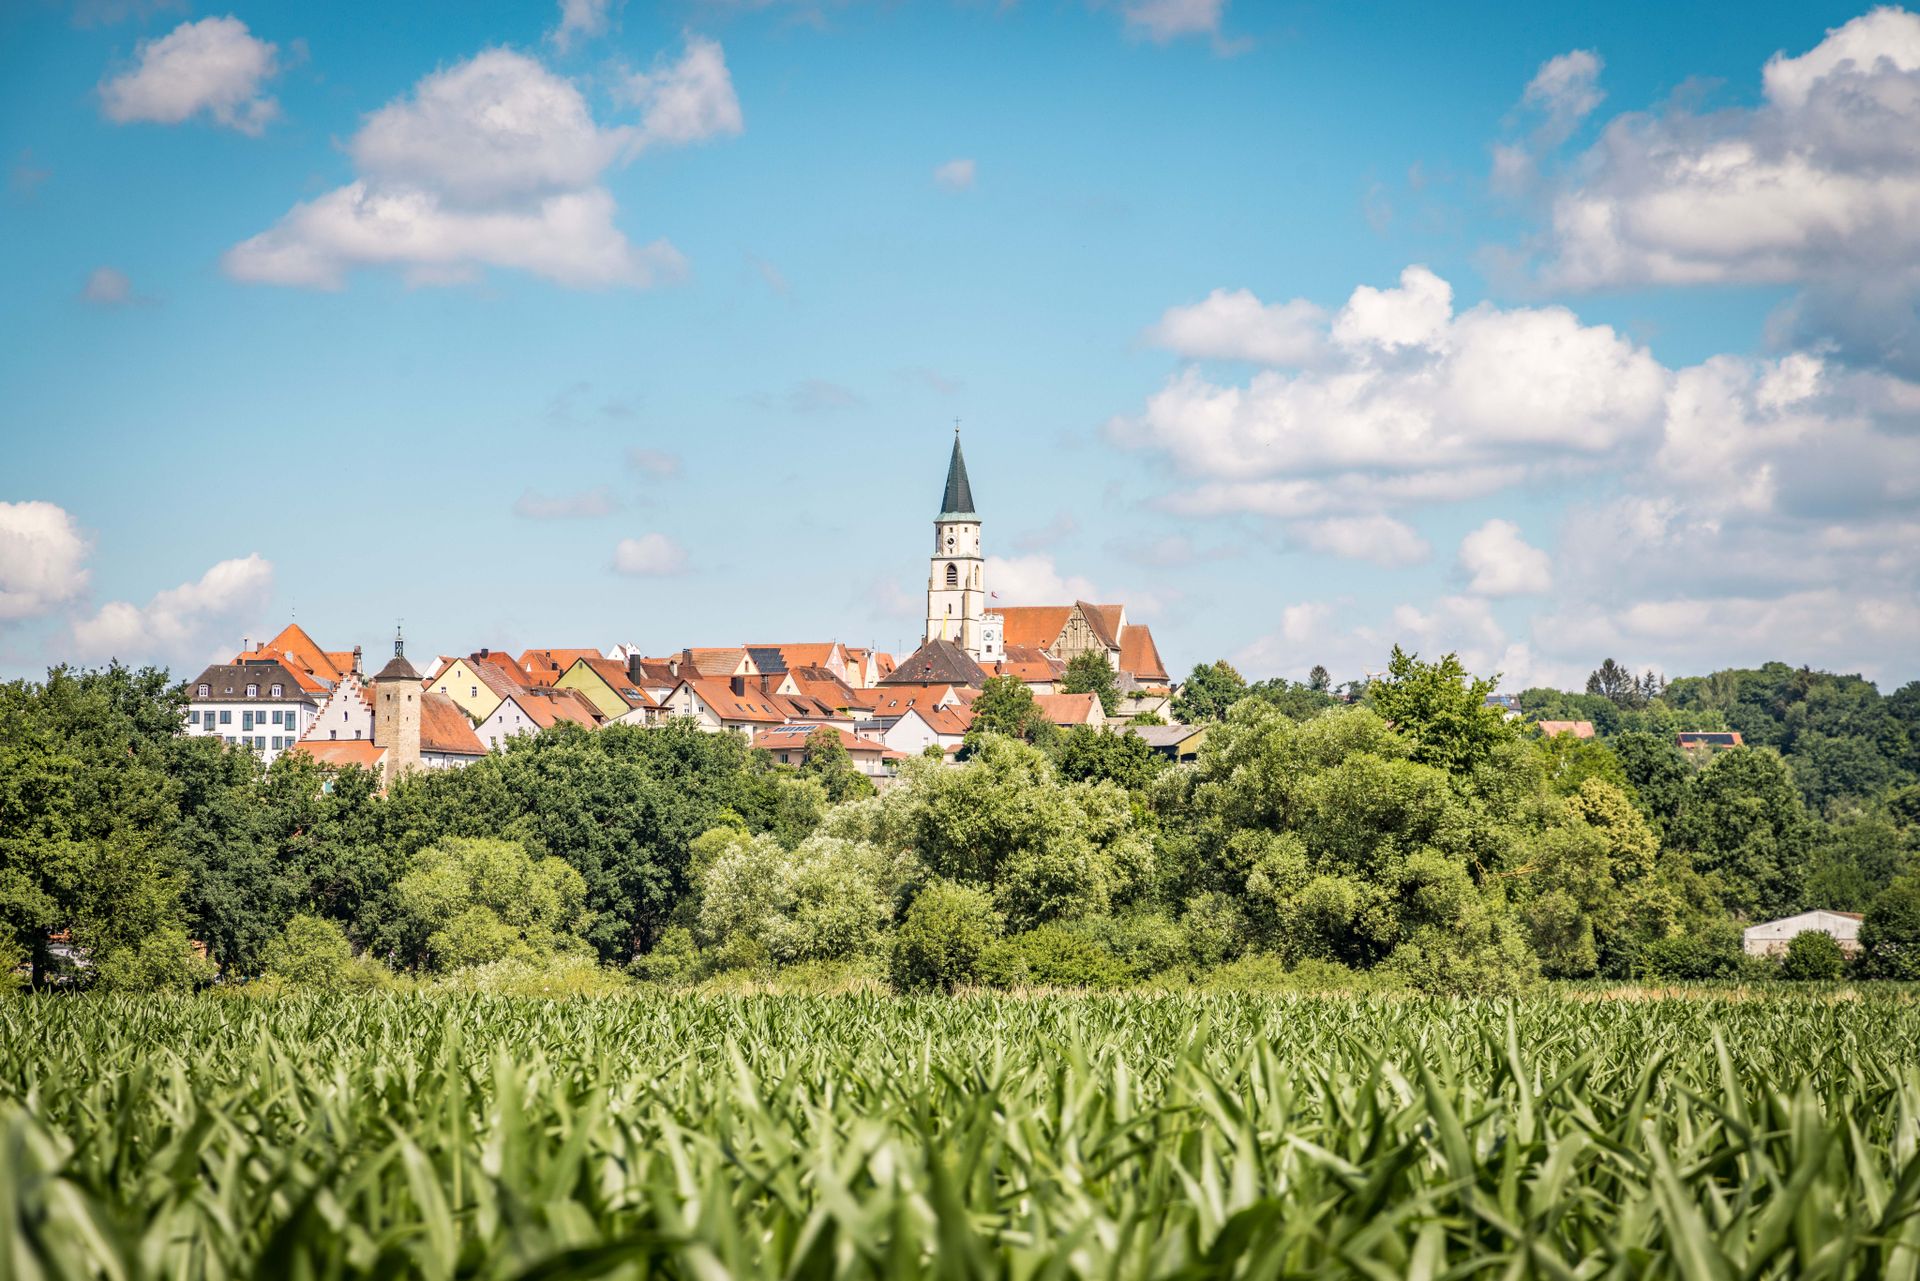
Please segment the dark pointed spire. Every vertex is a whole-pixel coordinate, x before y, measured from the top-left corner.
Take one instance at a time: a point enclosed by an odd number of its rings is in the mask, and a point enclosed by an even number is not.
[[[967,471],[956,425],[955,438],[945,485],[940,518],[944,519],[955,516],[972,516],[976,514]]]

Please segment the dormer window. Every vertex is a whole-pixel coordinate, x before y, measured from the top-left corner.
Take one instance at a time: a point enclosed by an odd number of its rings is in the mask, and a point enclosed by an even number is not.
[[[206,683],[200,683],[197,688],[197,697],[206,698],[210,696],[210,685]]]
[[[257,697],[259,688],[257,684],[248,684],[245,689],[245,696],[251,698]]]
[[[275,698],[283,697],[283,686],[276,683],[270,687],[270,695]]]

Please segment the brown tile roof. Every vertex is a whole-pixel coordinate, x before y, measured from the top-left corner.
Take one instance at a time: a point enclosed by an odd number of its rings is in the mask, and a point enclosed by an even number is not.
[[[894,670],[896,666],[896,662],[892,654],[880,651],[876,651],[873,656],[878,677],[882,678]]]
[[[913,714],[921,718],[935,734],[944,737],[965,736],[974,721],[974,713],[970,707],[923,707],[910,708]]]
[[[320,700],[300,680],[301,674],[288,662],[276,657],[249,659],[243,662],[210,665],[193,681],[188,683],[189,700],[196,702],[304,702],[317,704]],[[276,698],[271,693],[271,686],[276,683],[283,686],[283,694]],[[245,691],[248,684],[256,685],[257,691],[250,700]],[[209,686],[209,693],[203,697],[197,692],[200,684]]]
[[[826,668],[798,668],[788,673],[800,694],[838,708],[847,708],[866,705],[859,698],[859,693]]]
[[[1042,715],[1054,724],[1062,726],[1084,725],[1090,723],[1098,706],[1097,696],[1091,693],[1036,695],[1034,700]]]
[[[811,734],[824,729],[836,734],[850,754],[872,756],[893,760],[906,759],[905,754],[886,747],[882,743],[860,736],[840,727],[809,724],[805,725],[787,725],[755,732],[752,744],[755,748],[790,751],[804,749]]]
[[[1543,720],[1537,723],[1543,736],[1550,738],[1563,734],[1570,734],[1579,739],[1590,739],[1595,737],[1595,727],[1591,721],[1553,720]]]
[[[519,686],[525,687],[531,683],[528,672],[514,659],[504,651],[488,649],[476,652],[481,661],[494,665]]]
[[[297,742],[293,749],[311,756],[320,764],[337,767],[354,765],[371,771],[377,769],[386,749],[367,740],[308,740]]]
[[[984,683],[987,674],[970,656],[954,642],[943,638],[935,638],[927,641],[879,683],[890,686],[909,684],[952,684],[978,687]]]
[[[591,729],[605,719],[586,696],[576,689],[556,690],[549,687],[525,689],[514,696],[514,700],[531,722],[542,730],[562,721],[574,722]]]
[[[513,675],[508,665],[492,661],[495,655],[491,650],[485,658],[477,651],[465,657],[467,668],[497,697],[504,699],[528,687],[524,674]],[[432,680],[440,680],[446,676],[446,668],[442,668]]]
[[[1130,673],[1139,681],[1166,681],[1170,678],[1149,628],[1143,625],[1129,624],[1121,629],[1119,669]]]
[[[1007,647],[1019,646],[1040,649],[1051,648],[1058,639],[1072,612],[1071,606],[992,607],[988,611],[999,614],[1003,622],[1003,640]]]
[[[420,751],[446,754],[484,756],[487,750],[477,738],[470,720],[447,695],[433,691],[426,691],[422,694]]]
[[[689,665],[702,677],[722,676],[729,677],[738,672],[748,655],[745,647],[687,647],[682,654],[682,672]]]
[[[1097,640],[1110,650],[1120,648],[1118,634],[1125,608],[1120,605],[1100,605],[1078,600],[1076,606],[1087,621]]]
[[[918,687],[909,686],[870,689],[856,692],[867,700],[865,704],[875,717],[898,716],[910,708],[928,708],[938,705],[954,691],[951,687]]]
[[[330,661],[326,652],[320,648],[313,638],[295,623],[291,623],[277,635],[263,644],[261,648],[281,651],[289,655],[305,669],[329,683],[337,681],[346,672]]]
[[[602,656],[598,649],[575,648],[542,649],[532,648],[523,651],[516,661],[529,680],[541,685],[550,685],[579,658],[597,658]]]
[[[1004,659],[994,666],[996,675],[1012,675],[1027,683],[1041,683],[1055,681],[1063,674],[1065,666],[1035,647],[1009,645]]]
[[[785,718],[773,704],[773,697],[750,688],[743,694],[735,695],[727,682],[694,677],[683,678],[682,683],[691,687],[696,695],[724,720],[764,723],[782,723]]]

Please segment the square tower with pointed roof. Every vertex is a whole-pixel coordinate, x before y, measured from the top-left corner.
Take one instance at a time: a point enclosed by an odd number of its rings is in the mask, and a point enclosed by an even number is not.
[[[948,640],[963,649],[975,662],[997,662],[1005,655],[999,619],[987,612],[980,520],[976,511],[957,426],[940,511],[935,520],[935,545],[930,564],[925,641]]]

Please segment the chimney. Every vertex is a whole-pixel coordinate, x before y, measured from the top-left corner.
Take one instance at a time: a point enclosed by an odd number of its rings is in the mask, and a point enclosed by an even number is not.
[[[252,651],[251,637],[243,637],[242,654],[248,653]]]
[[[484,660],[484,659],[488,658],[490,651],[488,648],[484,647],[478,651],[478,657]]]
[[[730,680],[731,692],[736,696],[742,696],[746,691],[746,677],[742,675],[735,675]]]
[[[637,652],[629,655],[627,660],[626,667],[629,680],[638,685],[641,681],[643,674],[643,660]]]
[[[357,677],[363,676],[362,655],[362,648],[357,644],[352,650],[352,661],[351,674]]]

